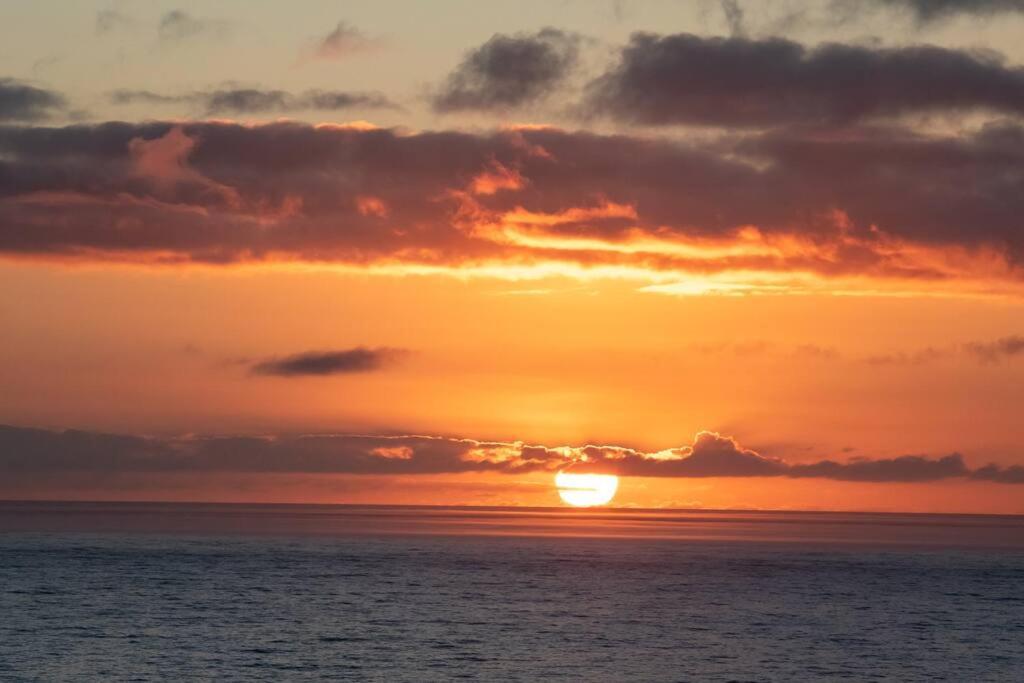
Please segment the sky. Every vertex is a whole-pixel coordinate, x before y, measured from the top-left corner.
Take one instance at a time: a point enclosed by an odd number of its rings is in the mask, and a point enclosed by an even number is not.
[[[11,2],[0,9],[0,498],[557,506],[556,471],[618,474],[618,506],[1024,513],[1024,55],[1024,2],[1016,0],[480,2]]]

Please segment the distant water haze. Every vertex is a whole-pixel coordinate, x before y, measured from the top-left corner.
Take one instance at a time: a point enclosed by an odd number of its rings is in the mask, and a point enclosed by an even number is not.
[[[171,503],[42,502],[0,501],[0,532],[220,535],[339,536],[487,536],[592,538],[761,543],[846,544],[900,548],[976,548],[1024,551],[1024,516],[711,510],[664,510],[425,506]]]

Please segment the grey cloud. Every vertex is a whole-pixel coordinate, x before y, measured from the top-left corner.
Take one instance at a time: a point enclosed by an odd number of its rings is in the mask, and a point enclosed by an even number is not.
[[[110,100],[115,104],[132,104],[136,103],[153,104],[168,104],[187,103],[195,101],[193,95],[169,95],[158,93],[148,90],[138,90],[120,89],[110,93]]]
[[[1011,335],[989,341],[975,341],[943,348],[927,347],[912,351],[903,351],[872,355],[863,359],[869,364],[878,366],[901,365],[922,365],[955,357],[959,355],[966,356],[984,364],[995,364],[1020,356],[1024,356],[1024,336]]]
[[[721,0],[721,6],[732,36],[744,36],[746,32],[744,24],[744,11],[738,0]]]
[[[709,432],[700,432],[692,445],[653,454],[626,448],[587,446],[579,450],[588,459],[571,465],[572,470],[606,472],[629,476],[702,478],[707,477],[764,477],[819,478],[846,481],[877,482],[925,482],[958,478],[970,478],[1006,483],[1024,483],[1024,467],[988,465],[977,470],[970,469],[959,452],[937,458],[918,455],[908,455],[891,458],[855,458],[844,461],[826,460],[810,463],[790,463],[782,459],[766,456],[741,446],[732,438]]]
[[[698,434],[692,445],[651,454],[612,445],[551,448],[520,443],[421,436],[332,435],[268,436],[224,436],[161,438],[74,431],[52,431],[0,425],[0,469],[8,477],[42,484],[50,477],[202,472],[271,473],[418,474],[478,471],[513,473],[562,470],[611,472],[627,476],[695,478],[714,477],[772,477],[817,478],[870,482],[925,482],[957,478],[1013,484],[1024,483],[1024,467],[988,465],[972,471],[958,453],[939,458],[919,456],[793,464],[741,447],[734,439],[707,432]]]
[[[781,460],[763,456],[751,450],[743,448],[733,439],[709,432],[699,433],[692,446],[680,449],[675,453],[680,459],[663,460],[632,456],[625,457],[623,471],[642,476],[708,477],[745,477],[778,476],[785,473],[787,465]]]
[[[353,349],[326,351],[311,351],[283,357],[270,359],[254,364],[251,369],[253,374],[285,377],[304,376],[321,376],[367,372],[381,369],[406,353],[402,350],[383,348],[373,349],[358,347]]]
[[[220,90],[209,93],[203,98],[206,111],[211,114],[226,112],[257,112],[282,111],[287,109],[289,97],[286,92],[275,90],[238,89],[236,90]]]
[[[298,100],[302,105],[311,109],[336,110],[359,107],[387,109],[402,109],[399,105],[379,93],[351,92],[310,90],[299,96]]]
[[[210,115],[229,113],[282,113],[311,110],[334,111],[357,108],[378,109],[399,109],[399,106],[380,93],[310,90],[297,94],[279,90],[267,90],[252,88],[233,88],[169,95],[146,90],[117,90],[110,94],[111,101],[117,104],[186,105],[198,108]]]
[[[960,454],[955,453],[936,459],[913,455],[901,456],[896,458],[871,460],[867,459],[855,459],[845,462],[837,462],[828,460],[811,464],[792,465],[787,470],[787,477],[814,477],[854,481],[871,481],[878,482],[891,481],[904,482],[929,481],[957,477],[965,477],[971,474]]]
[[[97,34],[105,34],[119,28],[124,28],[132,26],[134,22],[131,17],[115,9],[103,9],[96,12],[95,27]]]
[[[335,28],[317,43],[312,56],[321,59],[340,59],[356,53],[363,52],[376,48],[380,45],[380,40],[369,37],[359,29],[344,21],[340,21]]]
[[[964,350],[983,363],[994,364],[1018,356],[1024,356],[1024,336],[1011,335],[989,342],[973,342],[965,345]]]
[[[874,2],[882,6],[907,12],[920,24],[925,24],[950,18],[959,15],[965,15],[979,17],[991,17],[999,14],[1017,12],[1024,12],[1024,0],[874,0]],[[850,0],[839,0],[848,4]]]
[[[991,481],[999,483],[1016,484],[1024,484],[1024,466],[1018,465],[1014,465],[1007,467],[1000,467],[996,465],[990,464],[975,470],[971,475],[972,478],[984,481]]]
[[[182,10],[176,9],[167,12],[162,16],[158,24],[158,35],[161,41],[175,42],[198,37],[223,33],[226,27],[226,23],[218,20],[196,17]]]
[[[61,94],[48,90],[29,85],[10,78],[0,78],[0,121],[26,121],[31,122],[44,120],[67,110],[67,101]]]
[[[117,473],[138,472],[161,473],[196,472],[414,474],[474,471],[530,471],[542,468],[547,464],[536,460],[504,459],[504,444],[469,440],[412,436],[321,435],[260,437],[238,436],[160,438],[107,434],[72,430],[56,431],[0,426],[0,470],[9,476],[31,474],[38,477],[50,473]]]
[[[579,37],[550,27],[534,34],[495,35],[482,45],[468,52],[461,63],[449,76],[433,100],[434,109],[441,112],[465,110],[500,110],[513,108],[538,101],[551,93],[571,72],[578,60]]]
[[[689,34],[660,35],[635,33],[612,69],[588,85],[584,111],[650,125],[689,124],[728,127],[765,127],[785,125],[839,125],[916,113],[986,110],[1015,115],[1024,114],[1024,69],[1008,66],[996,56],[925,45],[895,48],[875,48],[832,43],[810,48],[785,39],[708,38]]]

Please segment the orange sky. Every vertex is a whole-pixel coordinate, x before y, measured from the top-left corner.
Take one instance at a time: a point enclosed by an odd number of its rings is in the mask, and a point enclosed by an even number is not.
[[[1024,77],[1012,10],[923,12],[917,3],[882,3],[830,24],[824,1],[788,18],[761,7],[737,19],[667,6],[612,18],[556,7],[537,26],[500,14],[439,26],[435,45],[406,25],[345,32],[352,45],[287,28],[268,49],[243,25],[186,8],[170,15],[79,7],[59,21],[79,27],[80,60],[112,74],[109,89],[18,36],[8,36],[13,57],[0,75],[0,476],[0,497],[156,500],[218,500],[557,505],[552,475],[564,467],[606,468],[623,476],[614,505],[1023,513],[1024,295]],[[46,19],[26,4],[15,18],[27,27]],[[274,27],[274,11],[259,10],[252,26]],[[380,64],[378,79],[364,67],[369,54]],[[141,38],[146,21],[164,32]],[[335,11],[313,2],[309,16]],[[365,9],[368,25],[387,18]]]
[[[653,451],[688,444],[702,428],[732,435],[746,447],[792,462],[962,452],[972,465],[1018,463],[1022,445],[1018,413],[1024,369],[1012,359],[987,364],[962,349],[973,341],[997,338],[1013,329],[1021,310],[1015,300],[756,295],[675,297],[639,291],[630,283],[559,278],[527,283],[490,279],[287,271],[7,265],[0,269],[6,321],[0,410],[9,424],[147,434],[403,433],[449,435],[550,445],[615,444]],[[556,505],[550,474],[453,474],[421,476],[260,475],[126,476],[124,486],[105,480],[40,485],[33,497],[381,502]],[[614,502],[619,505],[1022,512],[1016,485],[974,482],[871,483],[734,477],[705,479],[627,478]],[[320,377],[257,377],[247,371],[252,361],[293,350],[360,347],[409,348],[409,353],[380,371]],[[20,498],[25,489],[0,491]]]

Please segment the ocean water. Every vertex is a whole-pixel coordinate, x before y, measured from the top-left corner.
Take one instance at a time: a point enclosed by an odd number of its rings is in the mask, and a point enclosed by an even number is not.
[[[773,513],[585,511],[346,507],[0,503],[0,681],[182,680],[529,681],[783,681],[816,680],[893,681],[1024,681],[1024,518],[998,517]]]

